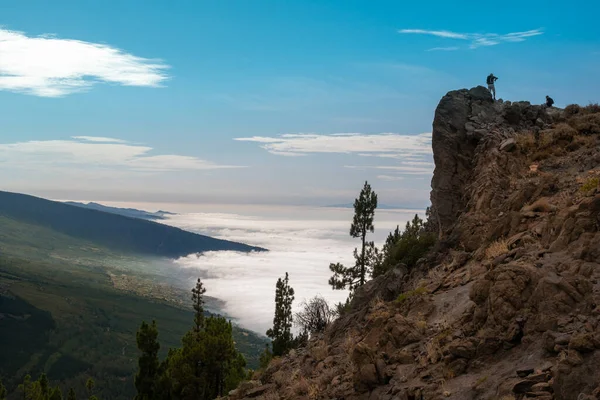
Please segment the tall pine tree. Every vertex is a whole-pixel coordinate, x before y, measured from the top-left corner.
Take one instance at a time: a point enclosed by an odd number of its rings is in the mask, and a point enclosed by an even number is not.
[[[354,203],[354,215],[350,230],[350,235],[354,238],[360,238],[361,242],[360,252],[356,247],[354,251],[355,265],[352,267],[346,267],[340,263],[330,263],[330,269],[333,275],[329,280],[329,284],[335,289],[343,289],[347,288],[353,291],[365,283],[367,275],[371,272],[376,259],[377,253],[373,242],[366,240],[367,234],[374,231],[374,214],[377,207],[377,194],[371,188],[367,181]]]
[[[135,383],[138,390],[137,400],[171,400],[211,400],[224,394],[229,389],[233,389],[246,375],[244,357],[236,350],[233,339],[231,322],[220,316],[204,316],[204,294],[206,290],[199,278],[192,292],[192,304],[195,312],[192,328],[182,337],[182,347],[178,349],[170,349],[167,358],[160,364],[157,357],[158,348],[156,326],[143,323],[138,334],[138,346],[142,352],[139,362],[139,368]]]
[[[153,400],[157,398],[155,387],[157,385],[159,369],[158,353],[160,346],[158,339],[158,331],[156,321],[152,321],[151,326],[144,321],[141,326],[136,335],[137,347],[142,353],[138,360],[138,371],[135,377],[135,386],[137,390],[137,394],[134,400]]]
[[[204,294],[206,291],[200,278],[198,278],[196,285],[192,290],[192,294],[193,308],[195,312],[194,321],[194,328],[196,333],[200,333],[204,327]]]
[[[289,284],[289,277],[287,271],[284,279],[279,278],[276,284],[275,306],[275,310],[273,322],[273,327],[266,332],[267,336],[272,339],[273,353],[274,356],[280,356],[286,354],[292,346],[293,338],[291,331],[293,322],[292,305],[294,298],[294,289]]]

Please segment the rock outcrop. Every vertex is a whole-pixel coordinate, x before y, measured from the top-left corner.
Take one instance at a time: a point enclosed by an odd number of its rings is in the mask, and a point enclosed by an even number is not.
[[[354,297],[350,311],[336,320],[322,335],[310,339],[308,346],[272,361],[268,368],[230,394],[229,399],[422,399],[600,399],[600,107],[549,109],[524,102],[494,102],[485,87],[450,92],[439,102],[433,126],[434,173],[431,196],[434,220],[438,221],[441,243],[433,254],[411,271],[401,267],[366,284]]]

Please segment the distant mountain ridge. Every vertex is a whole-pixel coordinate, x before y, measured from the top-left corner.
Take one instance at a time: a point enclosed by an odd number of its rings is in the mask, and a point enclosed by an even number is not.
[[[0,215],[11,219],[45,227],[70,236],[87,240],[114,250],[139,254],[175,258],[208,251],[219,251],[224,250],[246,252],[267,250],[261,248],[193,233],[145,219],[131,217],[84,207],[52,201],[28,195],[0,191]]]
[[[79,207],[121,215],[129,217],[151,220],[164,220],[166,215],[177,215],[174,213],[160,210],[156,212],[150,212],[142,210],[131,208],[122,208],[107,206],[98,203],[92,202],[84,203],[78,202],[68,201],[63,203]]]

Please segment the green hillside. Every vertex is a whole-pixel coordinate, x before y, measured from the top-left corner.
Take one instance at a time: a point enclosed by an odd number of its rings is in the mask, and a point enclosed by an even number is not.
[[[150,221],[47,200],[27,195],[0,191],[0,215],[21,222],[46,228],[75,238],[88,240],[113,250],[130,253],[175,258],[205,251],[227,250],[249,252],[263,249],[243,244],[214,238],[185,231],[181,229]]]
[[[36,376],[41,372],[46,372],[51,380],[67,388],[72,386],[83,395],[85,382],[88,377],[96,379],[99,398],[110,399],[131,399],[135,394],[133,379],[137,366],[136,332],[142,320],[156,319],[160,329],[161,353],[165,354],[169,347],[180,346],[179,340],[192,324],[192,313],[189,307],[190,291],[178,289],[187,278],[168,273],[168,260],[155,258],[143,258],[115,252],[89,241],[78,239],[35,224],[28,224],[0,215],[0,355],[0,378],[12,391],[26,373]],[[234,336],[238,349],[243,352],[252,368],[258,364],[258,356],[264,347],[264,340],[251,332],[235,327]],[[213,309],[219,305],[209,298],[206,306]]]

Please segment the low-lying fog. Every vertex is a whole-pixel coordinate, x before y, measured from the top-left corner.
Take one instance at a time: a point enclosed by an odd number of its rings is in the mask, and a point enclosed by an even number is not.
[[[333,291],[327,282],[331,274],[328,267],[330,262],[353,263],[353,248],[359,245],[359,240],[349,237],[349,230],[354,209],[313,207],[205,205],[185,206],[184,212],[175,205],[160,205],[161,209],[180,213],[160,222],[218,238],[237,241],[266,248],[271,251],[251,254],[232,252],[209,252],[199,257],[192,255],[173,261],[173,267],[184,269],[187,274],[194,270],[203,279],[208,295],[221,299],[225,304],[223,312],[236,319],[240,325],[263,334],[271,326],[274,308],[274,295],[276,279],[289,272],[290,282],[296,293],[294,305],[296,311],[302,300],[321,294],[333,304],[346,299],[348,293],[344,291]],[[375,217],[375,233],[370,235],[379,247],[390,232],[398,225],[402,226],[418,212],[423,218],[423,210],[377,210]],[[135,204],[111,203],[119,207],[133,207],[153,211],[158,209],[157,204]],[[194,283],[190,279],[190,289]]]

